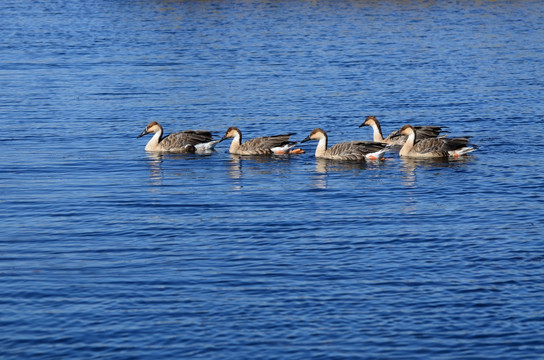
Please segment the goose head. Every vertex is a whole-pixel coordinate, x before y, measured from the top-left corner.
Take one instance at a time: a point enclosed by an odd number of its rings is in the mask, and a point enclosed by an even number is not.
[[[162,131],[162,127],[155,121],[151,121],[153,122],[150,122],[138,137],[139,138],[147,134],[154,133],[158,133],[156,132]]]
[[[309,136],[308,136],[303,140],[300,142],[303,143],[312,140],[320,140],[327,137],[325,131],[320,128],[316,128],[311,132]]]
[[[405,135],[409,136],[413,134],[415,135],[415,130],[412,126],[408,124],[403,126],[398,133],[400,135]]]
[[[234,127],[230,127],[226,132],[224,136],[222,137],[221,141],[222,141],[229,138],[234,138],[238,136],[241,137],[241,132],[238,128]]]
[[[379,122],[375,116],[368,116],[365,120],[359,127],[368,126],[372,127],[376,126],[381,131],[380,123]]]

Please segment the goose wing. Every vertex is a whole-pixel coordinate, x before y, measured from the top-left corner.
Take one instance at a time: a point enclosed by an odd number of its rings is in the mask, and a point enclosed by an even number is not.
[[[414,128],[416,132],[416,137],[421,139],[426,138],[433,138],[438,137],[438,136],[443,130],[443,128],[439,126],[414,126]]]
[[[369,154],[374,153],[383,149],[387,146],[387,144],[378,142],[368,141],[353,141],[349,142],[345,142],[336,144],[327,149],[327,153],[334,156],[357,156]]]
[[[248,140],[242,144],[241,144],[240,148],[242,151],[261,150],[267,150],[295,142],[289,141],[290,136],[294,135],[294,133],[288,133],[290,134],[285,134],[270,136],[261,137]]]
[[[458,150],[467,146],[469,141],[469,137],[461,137],[457,138],[443,138],[443,143],[442,150],[445,151],[451,151]]]
[[[419,139],[434,138],[438,137],[443,130],[443,128],[439,126],[413,126],[416,133],[416,138]],[[407,135],[401,135],[399,130],[392,132],[384,141],[399,145],[403,145],[407,139]]]
[[[195,145],[212,141],[212,136],[211,132],[203,130],[185,130],[187,131],[178,132],[170,134],[162,139],[161,143],[163,147],[168,148],[178,148],[182,147],[186,145]]]
[[[430,138],[424,139],[417,141],[412,150],[419,153],[438,152],[446,152],[459,149],[465,147],[468,143],[469,139],[465,137],[463,138],[439,138]]]

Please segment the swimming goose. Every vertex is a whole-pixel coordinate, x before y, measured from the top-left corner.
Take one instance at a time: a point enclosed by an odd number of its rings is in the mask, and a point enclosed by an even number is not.
[[[389,145],[382,142],[364,141],[355,141],[339,143],[327,149],[328,141],[328,137],[325,131],[319,128],[315,128],[302,142],[313,140],[319,140],[315,153],[315,157],[320,158],[336,160],[347,160],[360,161],[380,159],[383,154],[389,149]]]
[[[365,120],[359,127],[370,126],[373,130],[373,140],[377,142],[383,142],[394,145],[401,146],[406,142],[407,136],[403,135],[400,135],[399,131],[400,129],[393,132],[386,138],[384,140],[383,136],[380,123],[375,116],[368,116]],[[413,127],[416,131],[419,139],[430,138],[435,138],[443,131],[442,127],[438,126],[415,126]]]
[[[167,152],[190,153],[213,150],[216,144],[222,140],[212,140],[212,135],[209,131],[199,130],[189,130],[173,133],[168,135],[163,138],[163,127],[155,121],[151,121],[146,127],[142,133],[137,137],[139,138],[147,134],[154,133],[153,137],[151,139],[147,144],[145,148],[146,151],[160,152]]]
[[[477,148],[468,146],[469,137],[453,138],[447,138],[443,137],[437,138],[429,138],[418,140],[417,137],[416,131],[412,125],[406,125],[398,132],[402,135],[406,135],[407,139],[405,143],[398,154],[402,157],[417,158],[446,158],[451,156],[456,157],[463,155],[475,150]]]
[[[237,127],[230,127],[226,132],[221,141],[229,138],[233,139],[229,149],[229,154],[244,155],[266,155],[275,154],[296,153],[300,153],[300,151],[294,151],[290,152],[290,149],[295,146],[297,142],[289,141],[290,136],[295,134],[293,133],[255,138],[242,143],[242,133]]]

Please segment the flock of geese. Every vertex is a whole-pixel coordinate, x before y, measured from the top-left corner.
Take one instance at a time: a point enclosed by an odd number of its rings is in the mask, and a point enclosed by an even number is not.
[[[314,157],[335,160],[358,161],[376,160],[383,158],[385,152],[392,150],[399,151],[399,156],[409,158],[420,158],[425,159],[459,157],[475,150],[477,146],[469,144],[469,137],[461,137],[451,138],[441,135],[443,128],[439,126],[418,126],[406,125],[384,138],[379,121],[375,116],[368,116],[359,127],[368,126],[373,129],[373,141],[353,141],[338,143],[328,148],[328,137],[325,131],[319,128],[314,129],[301,143],[313,140],[318,141]],[[174,133],[164,136],[163,127],[153,120],[137,138],[150,134],[154,134],[145,147],[145,151],[167,153],[194,153],[210,151],[219,143],[227,139],[232,139],[228,153],[241,155],[301,154],[305,152],[301,149],[293,149],[298,142],[289,140],[293,133],[255,138],[242,142],[242,133],[237,127],[230,127],[221,139],[214,140],[210,131],[198,130],[188,130]]]

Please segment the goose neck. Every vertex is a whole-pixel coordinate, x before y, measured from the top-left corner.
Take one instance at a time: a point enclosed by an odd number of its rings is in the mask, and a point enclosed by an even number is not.
[[[233,139],[230,146],[229,151],[231,153],[236,153],[239,149],[241,145],[241,134],[240,132],[236,132],[236,134]]]
[[[323,134],[324,135],[320,138],[316,148],[315,155],[316,157],[320,157],[324,156],[327,149],[328,138],[327,135]]]
[[[159,127],[158,131],[154,133],[154,134],[150,140],[147,144],[145,148],[145,150],[150,151],[154,151],[158,149],[160,141],[162,140],[163,131],[162,127]]]
[[[408,154],[413,148],[415,143],[415,133],[413,132],[411,132],[408,136],[406,141],[399,152],[400,157],[401,156],[404,156]]]

